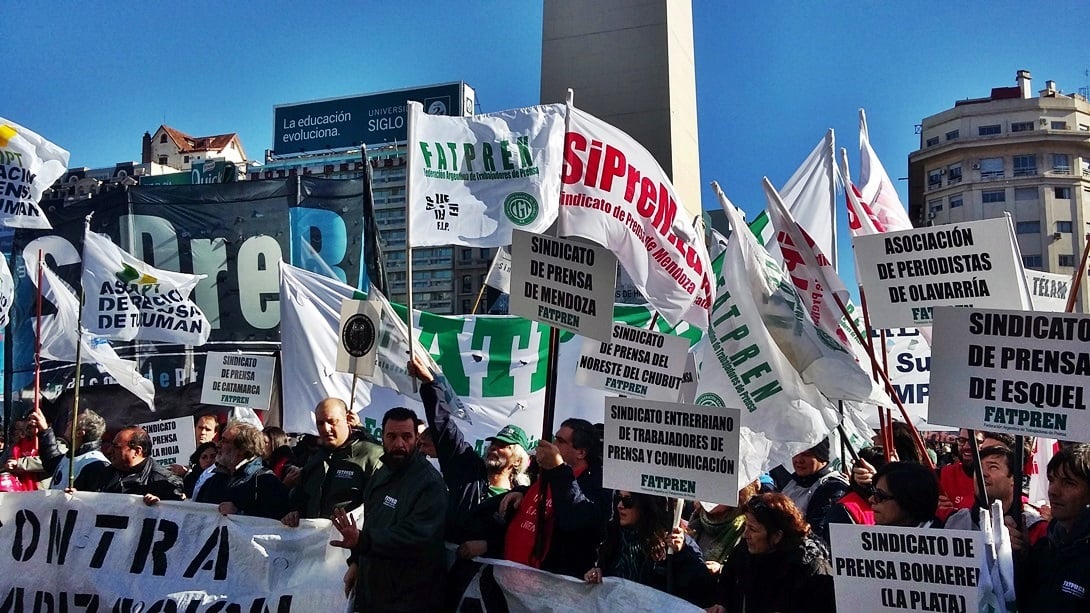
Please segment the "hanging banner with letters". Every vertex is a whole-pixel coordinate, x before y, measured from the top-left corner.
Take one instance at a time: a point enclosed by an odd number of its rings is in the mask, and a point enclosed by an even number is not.
[[[189,502],[163,502],[147,507],[140,496],[78,492],[72,495],[57,491],[0,494],[0,550],[11,553],[0,576],[0,607],[14,611],[134,610],[142,604],[145,611],[344,611],[348,605],[342,585],[347,550],[329,546],[331,524],[325,520],[303,520],[298,528],[288,528],[273,520],[236,515],[222,516],[215,505]]]

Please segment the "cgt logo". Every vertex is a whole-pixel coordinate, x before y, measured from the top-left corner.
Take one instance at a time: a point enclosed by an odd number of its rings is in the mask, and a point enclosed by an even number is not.
[[[526,226],[534,222],[538,217],[540,208],[536,199],[530,194],[523,192],[514,192],[506,197],[504,201],[504,212],[507,218],[513,223],[519,226]]]

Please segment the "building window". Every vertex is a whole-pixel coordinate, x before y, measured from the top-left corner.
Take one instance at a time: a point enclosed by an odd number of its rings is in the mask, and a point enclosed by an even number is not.
[[[461,281],[461,292],[464,293],[472,292],[472,275],[463,275]]]
[[[190,156],[184,156],[183,158],[183,162],[185,163],[189,163],[190,159]]]
[[[166,133],[163,133],[160,138],[160,144],[164,144],[168,142],[168,137]]]
[[[1071,187],[1054,187],[1054,198],[1062,200],[1071,200]]]
[[[167,165],[168,161],[168,156],[164,155],[160,155],[158,158],[158,163],[161,165]]]
[[[955,129],[946,133],[945,137],[947,141],[957,140],[960,136],[959,130]]]
[[[982,203],[996,203],[1005,202],[1005,190],[1002,189],[998,190],[986,190],[982,192]]]
[[[936,213],[943,210],[943,200],[940,198],[933,200],[929,201],[929,211],[932,216]]]
[[[954,164],[947,167],[947,184],[950,185],[960,183],[962,180],[962,166],[960,163]]]
[[[472,248],[462,248],[460,252],[460,257],[461,261],[469,261],[472,256]]]
[[[926,146],[929,147],[938,145],[940,140],[939,137],[935,136],[937,137],[933,137],[926,140]]]
[[[1020,187],[1015,189],[1014,197],[1016,201],[1034,201],[1038,200],[1039,194],[1037,187]]]
[[[1022,260],[1024,267],[1040,269],[1043,263],[1041,255],[1025,255],[1027,256],[1022,256]]]
[[[1030,154],[1018,155],[1013,156],[1013,175],[1016,177],[1037,175],[1035,155]]]
[[[978,135],[983,136],[996,135],[1001,134],[1001,126],[998,124],[994,124],[992,125],[980,126],[978,129]]]
[[[480,256],[482,260],[491,260],[491,252],[490,248],[480,248]]]
[[[1058,256],[1058,265],[1062,267],[1074,267],[1074,255],[1070,254],[1062,254]]]
[[[1060,174],[1071,174],[1070,154],[1052,154],[1052,168],[1055,173]]]
[[[1052,121],[1050,125],[1052,130],[1068,130],[1068,125],[1066,121]]]
[[[980,161],[981,178],[1000,178],[1004,176],[1004,163],[1003,158],[982,158]]]
[[[462,308],[461,310],[463,314],[467,314],[470,313],[471,307],[471,305],[469,300],[462,300]]]
[[[1063,233],[1072,233],[1072,221],[1056,221],[1056,231]]]
[[[943,169],[936,169],[929,171],[928,176],[928,189],[931,190],[941,188]]]
[[[1021,221],[1016,223],[1016,234],[1040,234],[1040,220],[1035,220],[1033,221]]]
[[[1031,120],[1027,122],[1012,122],[1011,127],[1011,132],[1026,132],[1034,130],[1034,124]]]
[[[963,206],[963,194],[957,194],[950,197],[949,203],[950,209],[958,208]]]
[[[1090,125],[1080,123],[1079,126],[1079,130],[1082,131],[1086,132],[1090,132]]]

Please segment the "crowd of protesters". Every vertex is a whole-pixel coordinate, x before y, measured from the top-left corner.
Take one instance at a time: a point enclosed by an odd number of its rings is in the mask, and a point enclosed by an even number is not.
[[[734,506],[603,488],[602,427],[580,419],[565,419],[550,440],[533,443],[523,429],[511,423],[489,438],[484,455],[478,454],[460,430],[436,375],[415,359],[408,369],[420,381],[426,421],[404,408],[393,408],[382,417],[381,440],[362,427],[342,399],[324,399],[314,410],[318,436],[304,435],[296,443],[280,428],[233,421],[222,425],[215,415],[198,415],[193,424],[197,447],[188,464],[163,467],[152,459],[150,436],[134,425],[107,434],[104,418],[89,409],[78,413],[73,441],[75,462],[68,462],[69,444],[38,409],[16,424],[2,460],[2,492],[53,488],[138,495],[149,505],[168,499],[215,505],[221,514],[264,517],[295,529],[308,519],[329,519],[341,536],[330,544],[349,550],[344,589],[359,610],[436,611],[507,610],[504,595],[491,567],[475,561],[480,558],[503,559],[596,584],[621,578],[665,591],[712,612],[835,611],[829,524],[846,523],[928,529],[980,530],[980,508],[998,500],[1013,548],[1018,604],[1024,610],[1082,610],[1090,606],[1090,444],[1059,445],[1047,468],[1048,502],[1040,508],[1029,503],[1017,478],[1015,438],[1006,434],[968,431],[931,434],[921,450],[905,425],[894,427],[890,454],[878,446],[859,450],[849,473],[833,469],[828,439],[795,456],[792,462],[743,487]],[[475,579],[480,589],[464,596]],[[363,506],[363,522],[351,510]]]

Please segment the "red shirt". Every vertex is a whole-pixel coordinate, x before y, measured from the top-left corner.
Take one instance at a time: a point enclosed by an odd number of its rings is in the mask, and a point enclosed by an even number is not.
[[[961,463],[954,463],[943,467],[940,472],[939,477],[940,494],[946,496],[953,505],[952,509],[939,508],[936,515],[940,520],[944,521],[955,511],[959,509],[968,509],[974,507],[975,495],[975,489],[972,475],[966,474]]]
[[[540,501],[542,481],[540,477],[526,492],[513,519],[508,526],[505,538],[504,559],[539,568],[548,553],[555,524],[552,491],[547,489],[544,522],[538,522],[538,509]],[[544,546],[540,556],[533,555],[539,524],[544,526]],[[577,479],[583,471],[574,471],[574,475]]]

